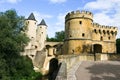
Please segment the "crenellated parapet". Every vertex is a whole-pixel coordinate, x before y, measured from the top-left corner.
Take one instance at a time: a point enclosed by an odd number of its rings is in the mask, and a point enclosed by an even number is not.
[[[118,28],[113,26],[111,26],[101,25],[97,23],[93,23],[93,30],[96,34],[97,33],[103,34],[101,33],[105,34],[109,34],[108,35],[112,34],[113,35],[117,35]]]
[[[73,11],[68,13],[65,18],[65,21],[72,19],[83,18],[89,19],[93,21],[93,14],[91,12],[87,11],[82,11],[76,10],[78,11]]]

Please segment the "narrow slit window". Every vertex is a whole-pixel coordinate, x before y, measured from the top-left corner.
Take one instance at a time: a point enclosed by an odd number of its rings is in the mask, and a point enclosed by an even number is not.
[[[109,40],[112,38],[108,37]]]
[[[79,21],[79,24],[82,25],[82,21]]]
[[[82,37],[86,36],[84,35],[86,34],[82,33]]]

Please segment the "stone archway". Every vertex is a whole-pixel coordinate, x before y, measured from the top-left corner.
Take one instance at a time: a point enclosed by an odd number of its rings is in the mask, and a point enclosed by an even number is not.
[[[56,77],[58,72],[58,65],[59,67],[58,63],[58,59],[54,58],[52,58],[49,63],[49,67],[48,80],[55,80]]]
[[[94,53],[102,53],[102,45],[98,44],[94,44],[93,47]]]

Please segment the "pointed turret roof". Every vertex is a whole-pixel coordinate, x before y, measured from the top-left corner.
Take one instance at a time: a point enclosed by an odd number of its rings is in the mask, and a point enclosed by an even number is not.
[[[40,23],[40,24],[37,25],[43,25],[47,26],[43,18],[41,22]]]
[[[36,21],[36,20],[33,13],[31,13],[27,20],[32,20]]]

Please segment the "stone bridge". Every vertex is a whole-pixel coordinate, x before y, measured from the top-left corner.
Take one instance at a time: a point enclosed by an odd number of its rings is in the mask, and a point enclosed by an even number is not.
[[[63,42],[46,42],[45,46],[47,50],[49,56],[50,54],[50,56],[55,54],[57,53],[60,54],[61,52],[61,47],[63,46]]]

